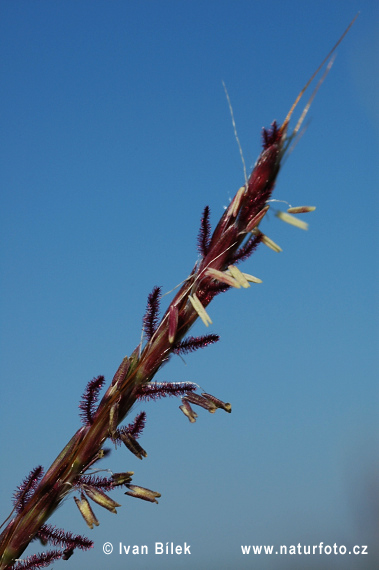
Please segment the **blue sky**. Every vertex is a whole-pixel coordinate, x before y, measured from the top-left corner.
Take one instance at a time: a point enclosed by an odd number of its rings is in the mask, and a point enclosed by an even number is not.
[[[1,402],[2,470],[0,497],[2,519],[9,515],[12,492],[32,468],[41,463],[46,469],[79,426],[78,404],[88,379],[103,373],[109,382],[123,357],[139,343],[147,296],[155,284],[169,291],[186,277],[197,259],[196,240],[202,208],[210,205],[213,226],[243,181],[243,170],[221,81],[227,85],[246,162],[250,169],[260,152],[261,127],[283,120],[295,97],[358,10],[361,16],[337,51],[336,61],[309,112],[306,132],[282,168],[274,197],[296,205],[317,205],[316,213],[308,214],[309,232],[293,228],[270,216],[263,230],[284,248],[279,255],[262,246],[244,265],[245,271],[261,277],[263,285],[219,296],[209,308],[214,332],[221,335],[221,343],[190,356],[174,359],[157,375],[157,380],[198,382],[206,391],[232,403],[232,415],[199,413],[197,424],[189,425],[173,399],[137,406],[147,411],[147,424],[141,442],[149,457],[142,462],[122,448],[112,453],[103,468],[135,471],[134,482],[162,493],[158,507],[116,493],[112,496],[122,504],[117,516],[95,507],[101,526],[89,532],[70,497],[49,522],[92,538],[96,545],[89,554],[76,553],[69,563],[71,568],[198,568],[223,569],[372,568],[378,509],[378,300],[377,296],[378,10],[376,1],[234,1],[1,2],[0,6],[1,132]],[[241,544],[319,544],[368,545],[368,556],[242,556]],[[148,556],[103,555],[102,544],[149,545]],[[191,543],[191,556],[159,556],[152,553],[154,542]],[[201,322],[192,333],[205,334]]]

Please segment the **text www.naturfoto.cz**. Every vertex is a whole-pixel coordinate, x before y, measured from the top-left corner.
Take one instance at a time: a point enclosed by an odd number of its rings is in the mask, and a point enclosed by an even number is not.
[[[330,554],[337,555],[346,555],[344,554],[363,555],[368,554],[367,549],[367,545],[354,545],[349,551],[345,545],[338,546],[335,542],[332,547],[321,542],[317,545],[302,545],[300,544],[287,546],[285,545],[280,545],[279,549],[275,549],[273,545],[268,546],[266,545],[241,545],[242,554],[246,555],[251,554],[255,555],[264,554],[272,555],[270,554],[309,555],[323,554],[330,555]]]

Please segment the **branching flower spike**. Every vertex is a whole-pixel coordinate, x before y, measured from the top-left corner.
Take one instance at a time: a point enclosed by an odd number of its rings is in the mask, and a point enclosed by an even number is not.
[[[274,121],[269,129],[263,129],[263,148],[250,175],[239,189],[212,233],[209,221],[210,211],[207,205],[203,211],[197,242],[199,258],[159,321],[159,303],[165,298],[159,287],[155,287],[148,298],[146,314],[143,319],[143,337],[129,357],[124,357],[107,389],[98,403],[105,381],[103,375],[89,381],[79,406],[82,424],[43,476],[42,467],[35,467],[14,494],[14,508],[5,523],[0,539],[0,570],[21,570],[42,568],[59,559],[69,560],[76,548],[85,549],[92,547],[92,541],[50,526],[45,523],[70,493],[90,530],[99,525],[98,510],[106,516],[122,506],[108,495],[116,487],[125,486],[127,496],[155,503],[160,493],[131,483],[132,472],[116,473],[108,477],[100,477],[87,470],[109,454],[108,446],[114,448],[123,444],[140,459],[148,455],[137,441],[145,425],[146,414],[142,412],[127,426],[120,426],[137,401],[172,396],[182,397],[181,410],[193,424],[197,416],[192,407],[202,408],[213,414],[219,410],[231,413],[231,404],[205,392],[197,393],[198,385],[193,382],[152,382],[156,373],[173,356],[187,354],[216,343],[220,337],[212,333],[197,337],[188,336],[191,327],[200,318],[206,327],[213,324],[207,308],[215,296],[233,288],[247,298],[255,290],[249,283],[261,283],[260,279],[238,269],[236,265],[248,259],[262,242],[278,253],[282,249],[261,231],[260,226],[266,215],[283,158],[297,133],[309,107],[309,102],[293,131],[289,133],[289,121],[294,110],[311,81],[333,53],[341,38],[320,67],[300,93],[281,126]],[[21,556],[31,541],[37,538],[62,549],[34,555],[21,561]],[[277,215],[282,220],[305,230],[304,222],[294,222],[295,215],[312,211],[312,207],[302,206]],[[206,378],[197,379],[203,385],[210,381]],[[312,100],[325,74],[313,92]]]

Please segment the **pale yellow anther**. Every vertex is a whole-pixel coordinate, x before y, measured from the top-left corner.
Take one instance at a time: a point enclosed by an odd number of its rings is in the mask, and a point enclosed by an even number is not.
[[[261,234],[261,240],[265,245],[271,249],[276,252],[281,252],[282,250],[283,249],[267,236],[265,234]]]
[[[116,507],[120,507],[121,505],[112,499],[102,491],[92,486],[88,485],[83,485],[84,490],[90,499],[91,499],[95,502],[106,509],[115,514],[117,514]]]
[[[193,410],[189,403],[184,399],[182,401],[183,403],[179,408],[189,420],[191,423],[195,423],[198,416]]]
[[[208,268],[205,272],[206,275],[211,277],[219,281],[236,288],[240,288],[240,284],[237,280],[233,278],[230,273],[223,272],[212,268]]]
[[[307,223],[292,215],[288,213],[280,211],[276,212],[276,217],[289,224],[304,230],[308,230],[308,223]]]
[[[119,403],[121,398],[119,397],[113,406],[111,407],[109,415],[109,430],[112,437],[113,437],[117,428],[118,424],[118,417]]]
[[[236,281],[238,284],[244,288],[246,288],[250,287],[249,283],[245,276],[244,275],[236,266],[232,265],[231,265],[229,266],[228,267],[228,271]]]
[[[236,217],[241,203],[241,201],[246,189],[243,185],[237,192],[233,200],[230,211],[231,216]]]
[[[161,494],[153,491],[149,489],[141,487],[136,485],[128,484],[127,486],[129,490],[124,494],[134,497],[149,501],[150,502],[158,503],[157,498],[161,497]]]
[[[246,273],[243,273],[244,278],[249,282],[258,283],[262,283],[262,280],[256,277]]]
[[[128,472],[115,473],[112,475],[112,479],[116,485],[123,485],[124,483],[128,483],[131,481],[133,473],[135,472]]]
[[[81,493],[81,499],[74,497],[75,502],[88,526],[92,529],[94,525],[99,527],[99,522],[94,514],[90,505],[88,501],[85,496]]]
[[[291,214],[307,213],[315,211],[316,207],[314,206],[300,206],[298,207],[291,207],[287,209],[287,212]]]
[[[189,295],[189,299],[194,309],[197,313],[200,318],[207,327],[211,324],[212,324],[212,321],[207,313],[205,309],[197,297],[195,293],[193,295]]]
[[[250,220],[246,227],[246,231],[248,232],[255,233],[255,230],[263,218],[266,214],[269,208],[269,205],[267,205]]]

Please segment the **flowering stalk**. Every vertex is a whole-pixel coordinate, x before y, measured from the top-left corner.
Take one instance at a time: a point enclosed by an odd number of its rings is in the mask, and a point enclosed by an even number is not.
[[[149,296],[147,309],[143,324],[145,343],[140,343],[131,355],[123,359],[99,405],[96,400],[105,381],[103,376],[96,377],[88,384],[79,407],[83,425],[74,435],[44,475],[41,467],[34,469],[15,494],[13,516],[0,537],[0,570],[12,568],[18,570],[45,567],[58,558],[68,559],[76,548],[86,549],[92,546],[92,541],[46,525],[46,521],[69,493],[77,491],[80,497],[73,497],[80,512],[90,528],[99,524],[89,500],[113,513],[119,505],[106,494],[116,486],[125,486],[127,495],[155,503],[160,494],[130,483],[133,472],[113,474],[110,478],[95,477],[84,473],[108,452],[102,447],[108,439],[117,444],[122,443],[140,459],[148,455],[137,441],[145,422],[144,412],[126,427],[118,427],[137,400],[157,398],[170,395],[182,396],[181,409],[192,423],[197,417],[190,404],[197,405],[213,413],[219,408],[230,413],[232,406],[207,393],[196,394],[197,385],[192,383],[152,383],[153,378],[162,365],[174,354],[188,353],[218,341],[218,335],[210,334],[199,337],[185,337],[199,317],[207,327],[213,322],[206,309],[215,296],[231,288],[249,288],[251,283],[260,283],[260,279],[240,271],[236,265],[249,257],[261,242],[277,251],[281,250],[258,227],[266,214],[284,154],[301,124],[297,124],[292,134],[288,134],[288,125],[294,106],[281,126],[274,122],[269,130],[263,130],[263,149],[250,176],[236,194],[211,235],[208,206],[204,209],[198,240],[199,260],[159,321],[160,288],[156,287]],[[31,541],[36,538],[62,548],[16,562]],[[312,207],[302,206],[277,216],[285,221],[306,229],[304,222],[294,223],[295,214],[311,211]]]

